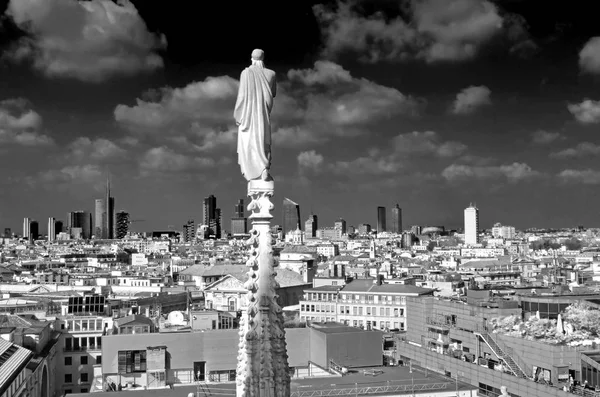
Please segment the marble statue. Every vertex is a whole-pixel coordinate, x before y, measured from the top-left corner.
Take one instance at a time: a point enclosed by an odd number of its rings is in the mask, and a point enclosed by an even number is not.
[[[502,393],[498,396],[501,397],[509,397],[506,386],[501,386],[500,392]]]
[[[266,181],[271,179],[269,172],[271,160],[271,123],[270,116],[276,94],[276,76],[274,71],[266,68],[263,63],[264,53],[261,49],[255,49],[251,56],[252,65],[242,70],[238,94],[234,112],[234,116],[238,129],[238,144],[237,148],[238,160],[242,173],[247,181],[260,179]]]
[[[239,343],[236,382],[236,397],[290,397],[290,371],[288,360],[282,309],[277,302],[279,285],[276,279],[276,263],[273,258],[273,240],[270,223],[274,206],[270,200],[274,193],[274,181],[270,174],[271,152],[271,123],[270,116],[276,91],[275,72],[265,68],[263,63],[264,55],[263,50],[253,50],[252,55],[252,65],[246,68],[241,74],[239,91],[234,113],[235,120],[238,125],[238,161],[243,175],[248,183],[248,194],[251,200],[247,208],[252,225],[250,236],[246,243],[249,247],[249,257],[246,263],[248,270],[248,278],[244,285],[248,304],[242,310],[239,325]]]

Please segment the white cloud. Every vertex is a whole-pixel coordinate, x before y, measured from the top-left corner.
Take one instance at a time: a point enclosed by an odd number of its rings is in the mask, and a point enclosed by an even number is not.
[[[288,71],[287,78],[280,80],[272,114],[272,137],[274,145],[285,147],[325,142],[332,137],[349,136],[371,132],[368,127],[379,121],[402,115],[416,115],[422,106],[422,102],[404,94],[396,89],[380,85],[366,79],[352,77],[349,72],[338,65],[327,61],[317,61],[313,68]],[[192,83],[182,88],[164,88],[147,92],[132,106],[120,104],[114,110],[115,119],[129,130],[153,139],[166,139],[170,136],[199,150],[214,145],[215,139],[223,145],[234,145],[236,129],[233,117],[233,113],[239,82],[229,76],[207,77],[204,81]],[[228,131],[225,135],[221,136],[222,131]]]
[[[550,156],[554,158],[570,158],[590,156],[596,156],[600,155],[600,145],[595,144],[590,142],[581,142],[574,147],[565,149],[561,151],[553,153],[552,152]]]
[[[93,140],[87,137],[80,137],[73,141],[68,147],[72,154],[77,159],[81,159],[104,160],[124,156],[127,152],[112,141],[102,138],[98,138]]]
[[[491,90],[485,86],[470,86],[458,93],[452,107],[452,112],[455,114],[471,114],[482,106],[491,105],[491,98],[490,100]]]
[[[349,127],[378,121],[402,114],[417,114],[421,104],[414,98],[404,95],[397,89],[380,85],[364,78],[355,78],[347,71],[335,63],[324,61],[316,61],[313,69],[295,70],[290,70],[287,75],[290,82],[289,95],[295,98],[302,98],[302,102],[306,104],[303,108],[304,122],[319,123],[325,122],[336,127]]]
[[[233,124],[233,110],[239,82],[228,76],[219,77],[207,77],[204,81],[193,82],[182,88],[175,88],[167,87],[157,90],[151,90],[143,94],[143,99],[137,99],[134,106],[120,104],[115,107],[114,114],[116,121],[124,125],[145,133],[162,132],[167,128],[178,126],[193,127],[195,122],[203,126],[210,125],[214,126],[229,122]]]
[[[543,145],[551,143],[556,141],[565,139],[563,135],[557,132],[550,132],[543,130],[536,130],[532,135],[532,142],[535,144]]]
[[[103,173],[97,165],[92,165],[89,164],[85,165],[70,165],[57,170],[48,170],[40,173],[38,177],[40,181],[50,184],[55,184],[79,182],[94,184],[98,181],[103,178]]]
[[[353,1],[338,1],[335,8],[319,5],[313,6],[313,11],[320,25],[324,43],[324,56],[334,57],[341,53],[348,51],[359,53],[362,61],[368,62],[389,61],[399,61],[417,58],[428,62],[445,61],[459,61],[473,58],[483,45],[495,37],[501,35],[522,48],[526,42],[531,42],[528,47],[535,46],[529,38],[524,19],[508,14],[501,16],[498,8],[493,2],[485,0],[412,0],[407,2],[410,9],[407,14],[409,18],[389,18],[380,11],[368,16],[361,15]]]
[[[166,48],[166,37],[149,32],[145,23],[130,0],[118,0],[116,3],[110,0],[77,1],[71,0],[10,0],[6,13],[28,36],[21,40],[9,56],[16,60],[33,60],[33,66],[48,76],[76,78],[83,81],[100,82],[114,75],[126,75],[154,70],[163,66],[163,61],[156,51]]]
[[[213,167],[216,163],[213,159],[209,158],[189,156],[178,153],[167,147],[158,147],[148,150],[143,156],[140,164],[141,174],[146,176],[161,173],[163,174],[200,171],[204,169]]]
[[[50,137],[39,132],[42,126],[42,119],[40,115],[30,108],[30,104],[25,100],[21,98],[0,101],[0,144],[14,144],[24,146],[46,146],[54,143]]]
[[[579,53],[579,65],[582,71],[589,73],[597,74],[600,73],[600,37],[591,37],[586,43]]]
[[[568,104],[568,110],[575,118],[578,122],[585,124],[600,123],[600,101],[596,101],[588,99],[584,99],[581,103],[577,104]]]
[[[376,155],[370,154],[367,156],[359,157],[350,161],[337,161],[330,167],[334,173],[346,175],[355,175],[359,174],[363,175],[368,174],[376,175],[387,174],[394,174],[401,170],[404,166],[403,162],[394,155]]]
[[[580,183],[590,185],[600,185],[600,171],[589,169],[581,170],[569,169],[565,169],[556,176],[564,182],[569,182]]]
[[[510,182],[517,182],[542,175],[537,171],[533,170],[530,166],[524,163],[516,163],[496,166],[478,166],[459,164],[453,164],[445,168],[442,172],[442,176],[449,182],[454,182],[475,179],[488,179],[505,178]]]
[[[410,133],[400,134],[395,137],[392,142],[395,153],[399,155],[424,154],[430,154],[442,157],[453,157],[458,156],[464,152],[467,148],[465,144],[454,141],[442,141],[441,137],[435,131],[427,131],[423,132],[415,131]]]
[[[301,170],[310,170],[316,172],[320,171],[322,169],[324,162],[324,157],[318,153],[314,150],[300,152],[297,158],[298,164]]]

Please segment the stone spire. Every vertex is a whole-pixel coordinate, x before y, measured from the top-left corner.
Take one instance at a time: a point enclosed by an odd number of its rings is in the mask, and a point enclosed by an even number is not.
[[[237,397],[290,397],[290,373],[287,353],[282,308],[278,305],[276,292],[279,286],[276,280],[275,264],[273,258],[273,238],[271,234],[271,212],[274,206],[271,200],[274,193],[274,182],[269,173],[270,167],[270,118],[261,109],[267,108],[270,114],[275,88],[274,72],[267,70],[253,71],[247,68],[242,74],[236,109],[234,116],[238,125],[238,158],[242,173],[248,182],[248,196],[252,199],[248,206],[252,228],[247,244],[249,248],[249,258],[246,263],[248,270],[248,279],[245,284],[248,306],[242,310],[239,328],[240,338],[236,381]],[[259,87],[254,84],[245,84],[251,73],[255,73],[253,79],[264,80],[265,84]]]

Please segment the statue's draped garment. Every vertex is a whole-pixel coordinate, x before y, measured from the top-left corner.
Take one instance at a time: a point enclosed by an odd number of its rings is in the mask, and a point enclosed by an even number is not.
[[[272,108],[274,94],[268,78],[262,65],[252,65],[244,70],[241,74],[238,95],[234,113],[234,117],[238,125],[238,144],[237,148],[238,160],[242,173],[247,180],[251,180],[259,178],[264,170],[270,167],[268,154],[265,147],[271,145],[271,134],[270,115]]]

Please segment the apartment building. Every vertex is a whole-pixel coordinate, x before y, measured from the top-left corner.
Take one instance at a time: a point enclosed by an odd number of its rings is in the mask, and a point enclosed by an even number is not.
[[[300,318],[304,321],[321,321],[328,322],[333,321],[342,323],[346,325],[367,329],[394,330],[403,330],[407,329],[406,312],[406,298],[433,295],[433,290],[409,285],[395,284],[384,284],[376,279],[356,279],[342,287],[338,286],[326,285],[305,290],[304,300],[300,302]]]

